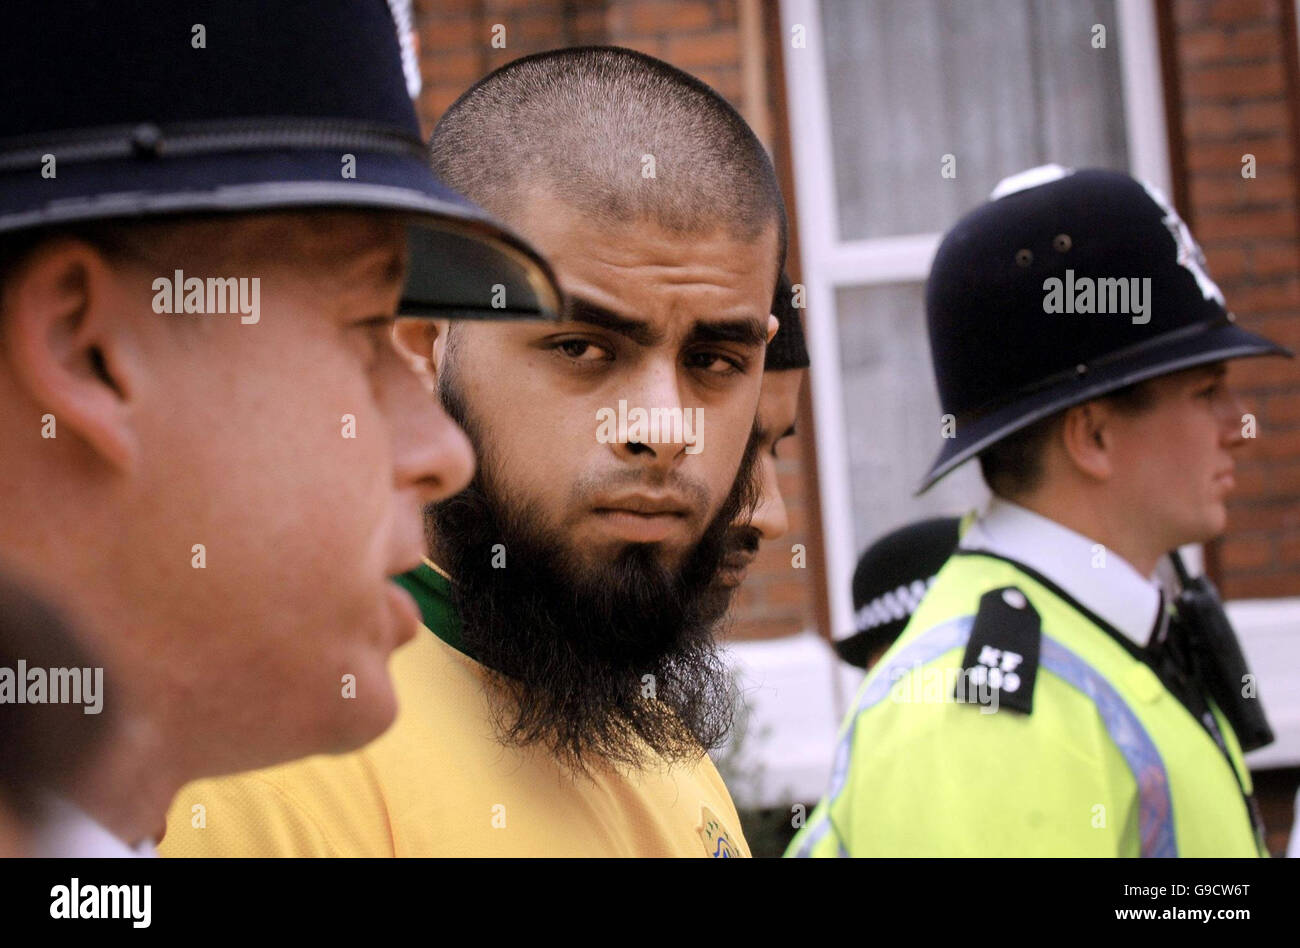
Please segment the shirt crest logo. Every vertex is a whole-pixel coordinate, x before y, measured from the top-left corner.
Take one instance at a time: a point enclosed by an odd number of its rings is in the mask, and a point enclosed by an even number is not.
[[[696,828],[704,845],[706,855],[715,858],[737,858],[742,855],[731,839],[729,833],[711,809],[706,805],[701,805],[700,825]]]

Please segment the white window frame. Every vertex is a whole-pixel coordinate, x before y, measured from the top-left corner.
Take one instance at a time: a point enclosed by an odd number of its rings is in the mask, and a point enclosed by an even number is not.
[[[853,520],[843,514],[853,509],[841,379],[836,292],[840,287],[924,280],[943,234],[933,233],[841,242],[835,194],[819,0],[780,0],[785,67],[803,275],[810,318],[805,321],[813,370],[810,375],[821,501],[821,517],[833,639],[853,632],[851,580],[857,557]],[[1119,34],[1130,172],[1170,193],[1170,173],[1157,22],[1153,0],[1117,0],[1114,32]],[[795,25],[804,26],[805,49],[790,48]]]

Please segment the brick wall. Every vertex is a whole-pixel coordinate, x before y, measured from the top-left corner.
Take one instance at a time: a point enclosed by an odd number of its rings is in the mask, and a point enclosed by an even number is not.
[[[1242,325],[1300,350],[1300,208],[1297,204],[1297,134],[1296,45],[1292,0],[1174,0],[1162,10],[1174,61],[1168,91],[1171,120],[1171,156],[1180,186],[1179,202],[1207,256],[1210,270]],[[1292,360],[1266,359],[1234,364],[1230,378],[1258,420],[1259,436],[1240,451],[1236,492],[1230,504],[1230,532],[1209,550],[1211,567],[1228,599],[1300,595],[1300,369]],[[1256,178],[1242,178],[1243,157],[1255,155]]]
[[[426,135],[446,108],[476,80],[519,56],[564,46],[607,44],[625,46],[661,58],[700,78],[729,100],[765,138],[772,99],[781,99],[770,83],[782,81],[778,73],[764,69],[764,28],[770,26],[772,9],[763,9],[758,0],[415,0],[415,21],[419,36],[424,87],[418,105]],[[811,437],[806,423],[800,435],[782,444],[778,471],[791,522],[790,535],[772,544],[765,544],[735,604],[733,635],[739,639],[789,635],[813,624],[814,571],[791,569],[791,546],[796,543],[809,544],[806,455],[800,439]],[[493,27],[505,26],[505,48],[492,48]],[[788,147],[786,141],[766,141],[777,152]],[[807,551],[810,566],[819,560],[814,549]],[[747,69],[759,82],[746,84]]]

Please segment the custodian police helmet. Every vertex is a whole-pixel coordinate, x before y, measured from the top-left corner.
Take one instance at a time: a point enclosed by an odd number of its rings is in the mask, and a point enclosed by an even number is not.
[[[1180,217],[1159,191],[1119,172],[1044,166],[1007,179],[994,191],[992,200],[967,215],[943,238],[927,281],[926,302],[931,353],[942,410],[953,422],[952,432],[920,486],[922,492],[959,465],[1017,431],[1056,412],[1147,379],[1202,364],[1249,356],[1292,355],[1287,349],[1236,326],[1220,291],[1205,271],[1203,255]]]
[[[852,592],[855,615],[855,632],[833,643],[842,660],[865,669],[871,659],[894,642],[903,631],[934,579],[958,545],[961,527],[960,517],[925,519],[896,529],[876,540],[860,557],[852,579]]]
[[[44,0],[9,0],[4,9],[5,50],[0,71],[0,235],[98,220],[315,208],[397,211],[408,223],[409,264],[401,311],[407,315],[557,317],[561,294],[547,265],[534,250],[473,204],[440,183],[431,173],[401,65],[396,25],[385,0],[139,0],[56,5]]]

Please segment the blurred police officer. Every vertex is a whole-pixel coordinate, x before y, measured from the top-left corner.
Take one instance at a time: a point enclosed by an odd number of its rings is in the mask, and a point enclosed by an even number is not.
[[[468,484],[475,462],[465,434],[428,398],[391,343],[393,316],[555,316],[559,291],[537,255],[430,174],[400,65],[395,24],[384,0],[83,4],[70,11],[25,0],[5,6],[6,48],[0,70],[0,440],[6,452],[0,471],[0,553],[66,611],[108,666],[104,697],[120,724],[75,787],[51,854],[82,853],[108,836],[125,855],[159,836],[169,799],[185,781],[358,746],[379,734],[396,714],[387,658],[419,625],[415,603],[389,579],[422,561],[421,507]]]
[[[947,235],[938,252],[927,286],[929,336],[948,438],[921,489],[977,455],[994,499],[964,534],[901,637],[865,681],[842,731],[830,789],[789,850],[798,855],[900,855],[1253,856],[1264,851],[1235,721],[1248,720],[1252,709],[1233,707],[1232,692],[1207,688],[1216,671],[1194,616],[1174,614],[1152,576],[1162,555],[1184,544],[1207,541],[1224,531],[1235,449],[1242,443],[1242,407],[1224,383],[1225,360],[1289,352],[1236,326],[1185,225],[1160,194],[1122,174],[1095,170],[1072,173],[1050,165],[1009,179]]]
[[[844,662],[869,670],[901,634],[942,567],[957,546],[962,523],[961,517],[927,519],[911,523],[891,531],[873,542],[860,557],[852,579],[852,591],[855,621],[855,631],[834,643],[837,653]]]

